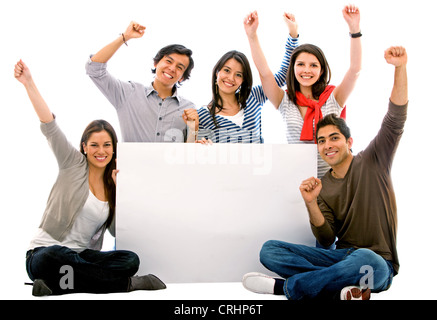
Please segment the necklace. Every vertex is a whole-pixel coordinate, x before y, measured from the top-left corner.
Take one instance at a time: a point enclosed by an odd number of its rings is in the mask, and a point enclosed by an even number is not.
[[[341,179],[340,178],[337,173],[333,170],[332,171],[332,176],[337,179]]]

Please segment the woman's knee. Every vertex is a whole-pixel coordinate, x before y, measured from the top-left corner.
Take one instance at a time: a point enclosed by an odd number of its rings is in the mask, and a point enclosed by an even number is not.
[[[34,249],[33,253],[29,258],[27,262],[27,270],[30,277],[37,278],[44,278],[51,274],[58,274],[60,269],[68,260],[68,256],[72,251],[68,248],[57,245],[46,247],[41,247]]]
[[[69,248],[57,245],[41,248],[39,250],[35,251],[34,260],[35,258],[42,263],[46,263],[50,265],[57,264],[64,262],[66,260],[68,260],[69,256],[76,253],[70,249]]]
[[[123,255],[123,262],[124,260],[126,270],[131,271],[129,272],[133,275],[137,272],[139,268],[140,262],[139,256],[134,252],[125,250],[120,250],[122,251],[117,251],[117,253]]]

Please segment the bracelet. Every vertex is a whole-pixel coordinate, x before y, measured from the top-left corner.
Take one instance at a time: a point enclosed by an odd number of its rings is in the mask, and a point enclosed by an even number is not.
[[[360,30],[358,33],[352,33],[354,34],[349,33],[350,37],[353,38],[358,38],[362,36],[362,34]]]
[[[125,39],[124,33],[121,33],[121,35],[123,39],[124,44],[127,46],[128,46],[128,45]]]

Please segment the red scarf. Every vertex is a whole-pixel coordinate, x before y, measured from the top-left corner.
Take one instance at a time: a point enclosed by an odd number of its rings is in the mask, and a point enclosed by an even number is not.
[[[313,140],[317,143],[314,133],[317,129],[317,124],[323,117],[321,110],[321,106],[325,104],[335,88],[336,86],[328,85],[320,96],[318,102],[308,99],[299,91],[296,92],[296,101],[297,105],[302,106],[307,106],[308,108],[305,117],[300,139],[302,141],[309,141]],[[340,117],[345,119],[346,115],[345,107],[343,109]],[[313,130],[313,122],[315,127]]]

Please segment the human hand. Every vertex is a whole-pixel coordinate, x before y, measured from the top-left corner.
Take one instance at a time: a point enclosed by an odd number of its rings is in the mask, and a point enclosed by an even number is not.
[[[345,20],[349,27],[349,30],[351,34],[358,33],[361,31],[360,24],[360,11],[358,7],[354,5],[348,5],[346,6],[345,6],[342,12]]]
[[[195,143],[197,143],[205,145],[212,145],[213,143],[213,141],[209,139],[203,138],[200,140],[196,140]]]
[[[254,11],[247,15],[244,19],[244,26],[246,33],[246,34],[249,38],[256,35],[257,29],[259,25],[259,21],[257,11]]]
[[[115,169],[111,171],[113,172],[112,173],[111,176],[113,180],[115,185],[117,184],[116,178],[118,173],[119,173],[119,170]],[[115,159],[115,164],[117,164],[117,159]]]
[[[197,132],[199,125],[199,116],[196,109],[192,108],[188,109],[184,109],[184,114],[183,112],[182,117],[185,123],[188,124],[188,121],[194,121],[195,123],[195,129]]]
[[[119,170],[115,169],[112,171],[112,175],[111,175],[115,185],[117,184],[116,177],[119,172]]]
[[[300,191],[303,199],[307,205],[316,202],[322,188],[322,184],[321,180],[317,178],[311,177],[311,178],[304,180],[301,184],[299,188]]]
[[[298,25],[297,23],[294,15],[290,13],[284,13],[283,17],[285,22],[286,23],[291,37],[296,38],[298,37]]]
[[[146,27],[139,24],[139,23],[132,21],[129,25],[124,34],[125,41],[127,41],[134,38],[140,38],[144,35]]]
[[[384,53],[384,57],[389,65],[390,63],[396,67],[399,67],[407,64],[408,59],[406,50],[404,47],[400,46],[395,46],[388,48]]]
[[[14,77],[21,83],[25,86],[27,85],[32,81],[32,77],[29,69],[24,63],[21,59],[16,63],[14,70]]]

